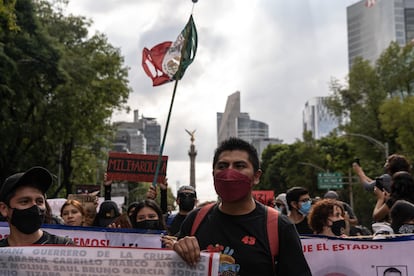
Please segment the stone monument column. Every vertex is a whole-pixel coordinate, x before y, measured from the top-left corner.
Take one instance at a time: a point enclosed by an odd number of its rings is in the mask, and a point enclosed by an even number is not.
[[[194,140],[195,142],[194,134],[196,130],[195,130],[191,132],[186,129],[186,132],[190,135],[191,139],[190,138],[191,142],[190,149],[188,152],[188,154],[190,158],[190,186],[193,186],[191,187],[196,188],[195,177],[195,158],[197,154],[197,152],[195,149]]]

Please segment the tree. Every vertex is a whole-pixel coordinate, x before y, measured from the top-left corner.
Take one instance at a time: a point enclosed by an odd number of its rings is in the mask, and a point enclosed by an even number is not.
[[[414,77],[412,73],[414,72],[414,52],[413,48],[414,44],[410,43],[403,47],[401,47],[397,42],[391,42],[390,46],[382,53],[376,64],[377,73],[381,84],[387,92],[390,98],[397,97],[404,97],[407,95],[413,95],[413,83]]]
[[[388,95],[382,86],[374,68],[365,60],[357,57],[354,62],[349,74],[348,85],[341,85],[337,80],[331,82],[331,90],[333,94],[327,102],[328,107],[337,115],[341,115],[349,119],[346,124],[340,128],[347,133],[356,133],[369,136],[381,141],[387,141],[379,119],[380,107]],[[357,137],[350,137],[349,141],[353,141],[353,146],[361,157],[368,157],[368,159],[382,159],[383,153],[378,151],[373,151],[370,142]]]
[[[403,153],[408,156],[411,156],[411,161],[414,154],[414,96],[409,96],[403,99],[397,98],[393,98],[388,100],[381,106],[381,110],[380,119],[383,125],[383,129],[389,133],[397,133],[396,141],[401,147]]]
[[[50,105],[50,96],[57,87],[63,80],[59,75],[60,70],[58,65],[59,53],[48,36],[44,34],[37,19],[32,1],[17,1],[16,8],[16,16],[21,31],[13,32],[7,32],[1,37],[2,53],[0,60],[0,97],[2,101],[0,108],[0,133],[2,140],[0,147],[0,176],[1,180],[14,172],[24,170],[33,164],[47,165],[47,152],[37,150],[41,148],[46,148],[50,129],[48,123],[48,109]]]
[[[0,1],[0,37],[6,32],[12,31],[12,32],[20,30],[16,23],[16,19],[15,8],[16,0],[9,0],[3,1],[4,0]]]
[[[73,183],[97,183],[96,171],[101,168],[112,132],[110,120],[113,110],[126,108],[126,101],[130,92],[128,85],[128,68],[123,66],[123,59],[118,49],[109,44],[105,36],[98,33],[89,38],[87,28],[90,24],[84,17],[64,16],[60,11],[55,9],[46,1],[36,1],[35,5],[29,0],[21,0],[16,3],[16,14],[21,32],[7,34],[3,39],[5,58],[0,63],[0,84],[1,98],[4,103],[0,108],[0,135],[5,138],[0,147],[0,168],[2,179],[13,172],[22,170],[35,164],[47,167],[56,174],[60,165],[63,172],[63,181],[61,186],[53,187],[55,196],[63,187],[66,194],[71,192]]]
[[[322,197],[327,190],[322,190],[318,189],[318,173],[325,172],[340,172],[343,176],[343,181],[348,180],[352,162],[354,157],[354,151],[351,144],[346,137],[338,137],[334,135],[315,140],[308,133],[304,133],[304,141],[297,141],[290,145],[271,145],[266,148],[262,155],[262,166],[264,173],[261,181],[257,188],[263,190],[273,190],[278,194],[286,191],[293,186],[300,186],[305,187],[309,190],[311,197]],[[369,226],[372,220],[372,209],[375,203],[374,195],[363,190],[362,186],[354,180],[352,190],[354,201],[354,211],[357,213],[360,223]],[[341,200],[350,202],[351,187],[345,183],[342,189],[337,191],[340,195]]]
[[[62,147],[61,164],[63,172],[63,183],[57,190],[58,191],[65,186],[66,193],[70,193],[72,181],[79,181],[92,182],[96,175],[95,168],[99,167],[102,156],[101,148],[108,149],[108,142],[106,138],[110,137],[112,131],[109,121],[114,108],[122,108],[125,104],[130,91],[128,84],[128,68],[122,66],[124,61],[118,49],[109,44],[106,37],[102,34],[95,34],[90,39],[86,28],[90,25],[83,17],[64,16],[59,12],[54,12],[47,3],[42,3],[39,8],[42,22],[50,35],[56,40],[56,44],[62,49],[61,67],[66,77],[66,81],[59,86],[51,102],[50,114],[60,114],[54,117],[53,124],[55,128],[55,133],[59,136],[57,140]],[[72,178],[74,163],[81,164],[84,162],[96,162],[91,173],[81,178]],[[78,177],[81,174],[73,174]]]

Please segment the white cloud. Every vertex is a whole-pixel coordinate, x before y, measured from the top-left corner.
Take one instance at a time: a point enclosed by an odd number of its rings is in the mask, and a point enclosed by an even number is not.
[[[302,135],[302,112],[305,102],[312,97],[328,95],[328,84],[331,77],[344,78],[347,72],[346,7],[358,1],[354,0],[328,1],[324,0],[294,0],[286,1],[264,0],[199,0],[194,7],[194,19],[198,30],[199,46],[195,60],[179,83],[171,118],[164,153],[169,156],[168,178],[174,190],[175,183],[189,184],[189,161],[188,152],[190,141],[184,129],[197,130],[195,143],[197,150],[196,181],[201,201],[215,198],[211,174],[211,161],[216,143],[216,112],[223,112],[228,95],[240,90],[242,111],[249,112],[252,119],[263,121],[269,124],[271,136],[282,139],[289,144]],[[113,46],[120,48],[130,69],[130,86],[134,89],[128,102],[132,109],[137,109],[146,116],[156,117],[164,130],[173,88],[173,83],[153,88],[150,80],[141,69],[141,52],[144,47],[151,47],[161,42],[175,39],[187,21],[192,9],[192,2],[188,0],[71,0],[67,12],[92,18],[94,22],[91,30],[105,33]],[[114,114],[114,120],[132,120],[132,114]]]

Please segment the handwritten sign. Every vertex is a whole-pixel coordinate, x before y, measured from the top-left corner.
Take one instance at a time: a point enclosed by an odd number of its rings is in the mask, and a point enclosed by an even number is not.
[[[152,155],[134,154],[114,152],[110,152],[109,155],[107,170],[107,180],[117,180],[121,181],[124,180],[134,182],[152,182],[155,175],[157,164],[158,159],[158,155]],[[163,182],[166,176],[168,156],[162,156],[159,172],[157,180],[158,183]]]

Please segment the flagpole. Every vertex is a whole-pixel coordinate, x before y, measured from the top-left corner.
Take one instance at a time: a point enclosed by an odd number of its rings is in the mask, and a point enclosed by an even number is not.
[[[164,147],[170,119],[171,115],[177,87],[178,86],[178,82],[181,76],[182,65],[182,61],[184,56],[188,42],[188,39],[191,33],[190,29],[185,31],[187,31],[182,49],[181,50],[181,54],[180,61],[176,75],[175,73],[176,78],[175,82],[168,115],[161,145],[157,161],[157,165],[152,185],[156,189],[157,181],[161,164],[163,151]],[[187,22],[186,26],[186,28],[188,24]]]
[[[173,94],[171,100],[169,111],[167,118],[166,124],[160,149],[157,161],[157,165],[154,177],[152,184],[153,187],[155,188],[157,184],[157,179],[159,174],[159,170],[161,165],[163,151],[165,143],[167,131],[168,131],[169,123],[172,111],[172,109],[175,97],[177,87],[179,78],[177,78],[174,85]],[[181,65],[181,61],[180,59],[180,63]]]

